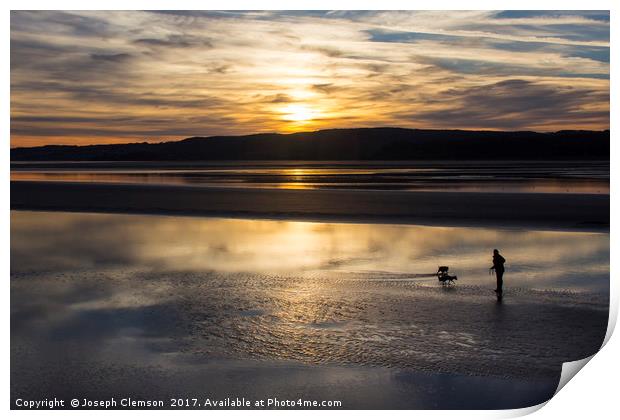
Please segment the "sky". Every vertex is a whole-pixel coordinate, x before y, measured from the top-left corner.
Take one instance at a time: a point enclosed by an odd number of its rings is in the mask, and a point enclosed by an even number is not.
[[[237,135],[265,132],[287,133],[332,128],[371,127],[553,131],[565,129],[609,129],[609,12],[583,11],[256,11],[12,11],[11,20],[11,147],[53,144],[91,144],[173,140],[194,136]]]

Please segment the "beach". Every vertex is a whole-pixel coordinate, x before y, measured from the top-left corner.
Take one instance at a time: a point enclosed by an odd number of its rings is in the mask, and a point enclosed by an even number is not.
[[[18,209],[132,213],[275,218],[305,220],[410,223],[422,224],[554,228],[577,229],[609,229],[609,195],[595,194],[453,192],[438,192],[366,190],[233,188],[156,184],[37,181],[11,181],[11,209]]]
[[[57,398],[163,400],[186,398],[225,400],[229,398],[340,401],[343,408],[434,408],[453,409],[526,407],[548,400],[555,392],[563,362],[587,357],[598,350],[605,334],[608,315],[609,234],[603,231],[480,227],[449,227],[386,223],[337,223],[284,220],[26,211],[12,211],[11,258],[11,404],[18,398]],[[501,241],[509,262],[504,302],[498,304],[493,293],[494,279],[487,274],[491,245]],[[455,287],[442,287],[432,274],[439,264],[447,264],[460,276]]]
[[[589,357],[599,349],[606,331],[609,302],[609,166],[598,162],[495,163],[353,162],[269,162],[135,163],[16,163],[11,182],[12,402],[45,398],[80,399],[82,408],[97,408],[92,401],[110,404],[109,408],[235,408],[236,401],[272,400],[273,404],[254,408],[447,409],[520,408],[546,402],[555,392],[564,362]],[[492,249],[499,247],[508,260],[503,301],[496,301],[494,276],[489,273]],[[434,274],[442,264],[459,277],[453,286],[443,286]]]

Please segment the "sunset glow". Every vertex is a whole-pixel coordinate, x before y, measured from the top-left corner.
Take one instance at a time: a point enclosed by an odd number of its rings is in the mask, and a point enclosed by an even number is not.
[[[303,105],[290,105],[284,110],[285,114],[285,120],[300,122],[304,122],[312,119],[313,112],[307,107]]]
[[[394,11],[284,12],[276,11],[228,12],[206,11],[81,11],[77,12],[21,11],[11,13],[11,147],[50,144],[82,144],[174,140],[192,136],[235,135],[269,132],[311,131],[316,129],[387,126],[417,128],[513,130],[609,129],[609,12]]]

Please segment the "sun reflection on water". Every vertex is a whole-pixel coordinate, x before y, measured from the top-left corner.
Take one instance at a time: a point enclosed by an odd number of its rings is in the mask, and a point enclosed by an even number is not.
[[[609,278],[609,235],[605,233],[531,231],[376,224],[355,224],[128,215],[30,212],[11,212],[11,346],[30,348],[43,361],[60,346],[79,346],[75,353],[91,367],[98,357],[135,364],[137,356],[126,348],[129,341],[139,350],[139,361],[147,357],[168,364],[170,354],[203,356],[211,360],[295,361],[310,364],[337,364],[459,372],[464,374],[556,377],[562,361],[582,358],[599,348],[606,327]],[[487,273],[492,248],[499,247],[508,260],[505,280],[509,298],[499,313],[490,289],[494,281]],[[441,288],[433,278],[418,278],[417,274],[434,272],[438,265],[448,265],[460,275],[456,288]]]
[[[334,272],[383,272],[405,275],[434,272],[438,265],[448,265],[458,273],[462,283],[487,284],[491,249],[499,248],[508,260],[508,278],[514,286],[586,288],[601,287],[608,283],[609,261],[609,234],[603,233],[541,231],[373,224],[330,223],[151,216],[135,216],[24,212],[13,212],[11,224],[12,236],[12,270],[39,267],[44,268],[125,264],[154,265],[172,270],[289,273]]]

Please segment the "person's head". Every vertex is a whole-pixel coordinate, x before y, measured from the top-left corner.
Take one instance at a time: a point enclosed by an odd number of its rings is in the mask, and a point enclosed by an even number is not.
[[[493,255],[499,255],[499,253],[498,249],[494,249],[493,251]]]

